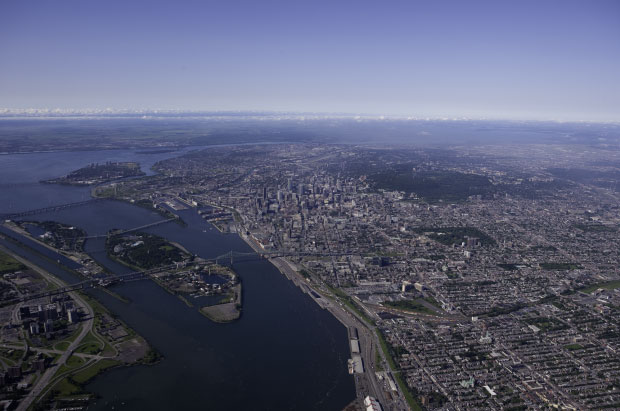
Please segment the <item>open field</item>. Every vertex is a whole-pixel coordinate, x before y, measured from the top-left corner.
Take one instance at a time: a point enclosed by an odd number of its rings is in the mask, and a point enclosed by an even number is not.
[[[0,251],[0,274],[9,273],[27,268],[22,264],[4,252]]]

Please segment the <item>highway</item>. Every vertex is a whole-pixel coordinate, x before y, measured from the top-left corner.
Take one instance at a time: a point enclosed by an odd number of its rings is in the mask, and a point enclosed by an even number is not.
[[[29,350],[39,353],[48,354],[63,354],[65,351],[53,349],[46,349],[33,347],[29,347]],[[84,359],[94,359],[99,360],[108,358],[100,355],[85,354],[83,353],[74,353],[75,356],[80,357]],[[0,347],[11,349],[23,350],[25,349],[24,345],[16,344],[0,344]]]

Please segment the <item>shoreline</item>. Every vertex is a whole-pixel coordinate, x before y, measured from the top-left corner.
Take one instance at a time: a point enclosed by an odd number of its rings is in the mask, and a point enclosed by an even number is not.
[[[361,405],[363,396],[371,395],[378,399],[384,404],[388,404],[379,382],[374,376],[380,364],[376,363],[376,357],[384,361],[384,354],[379,347],[379,343],[375,341],[376,337],[374,327],[370,326],[357,314],[346,309],[336,296],[328,295],[316,288],[317,284],[312,284],[299,272],[296,264],[283,257],[275,257],[273,258],[266,258],[277,270],[313,300],[321,308],[328,311],[334,318],[344,326],[347,333],[346,342],[350,348],[350,334],[352,329],[358,330],[360,343],[364,348],[363,358],[365,371],[361,374],[354,375],[355,397],[348,405],[355,404]],[[256,253],[261,254],[266,251],[256,243],[249,235],[244,234],[248,231],[238,229],[237,233]],[[361,381],[366,381],[367,386]],[[354,353],[350,352],[351,358]]]
[[[309,282],[294,268],[295,264],[283,257],[267,258],[265,257],[280,273],[282,275],[290,281],[302,291],[302,293],[306,294],[322,309],[329,311],[346,329],[348,326],[342,319],[331,310],[331,306],[327,301],[327,297],[323,295],[320,291],[313,288]],[[250,236],[243,234],[237,229],[237,235],[241,238],[258,254],[263,255],[261,254],[267,250],[262,249],[259,245],[255,243]],[[309,291],[312,291],[319,295],[318,299]]]
[[[240,318],[242,314],[242,285],[240,283],[233,287],[235,295],[234,301],[212,305],[204,306],[199,309],[199,312],[213,322],[222,324],[234,322]]]

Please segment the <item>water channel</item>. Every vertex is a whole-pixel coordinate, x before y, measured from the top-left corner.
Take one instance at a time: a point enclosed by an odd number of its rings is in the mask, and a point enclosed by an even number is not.
[[[164,356],[164,360],[153,366],[135,366],[114,369],[95,378],[86,388],[100,397],[88,408],[93,410],[128,409],[170,410],[175,409],[246,410],[339,410],[355,398],[354,381],[347,371],[348,345],[346,329],[328,312],[322,309],[266,260],[235,263],[234,268],[243,281],[243,314],[239,321],[228,324],[215,324],[149,280],[117,285],[113,291],[128,299],[128,304],[100,291],[92,292],[106,307],[142,335]],[[0,155],[0,214],[89,199],[89,188],[38,184],[39,180],[57,177],[93,162],[114,161],[139,161],[147,168],[156,161],[179,153],[165,153],[153,155],[137,154],[130,151],[75,152]],[[52,220],[80,227],[90,235],[103,234],[113,228],[129,228],[161,220],[161,216],[151,211],[116,201],[105,201],[26,218]],[[187,223],[186,228],[173,222],[144,230],[179,243],[192,253],[208,258],[233,250],[246,252],[252,249],[236,235],[222,234],[205,221],[193,209],[178,212]],[[86,252],[114,273],[129,272],[128,268],[109,260],[105,255],[103,239],[87,240]],[[65,270],[21,248],[19,252],[68,282],[80,281]]]

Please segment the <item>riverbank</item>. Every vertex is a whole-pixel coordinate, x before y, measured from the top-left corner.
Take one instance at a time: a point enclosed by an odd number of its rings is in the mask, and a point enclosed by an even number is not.
[[[12,231],[29,239],[37,244],[42,247],[46,248],[51,251],[59,254],[71,259],[75,262],[79,264],[80,260],[84,258],[84,252],[76,250],[72,251],[68,251],[55,248],[49,244],[41,240],[29,232],[14,221],[8,221],[1,224]],[[34,220],[32,222],[26,221],[23,223],[32,223],[35,224],[41,222]]]
[[[51,263],[60,267],[68,271],[73,275],[82,280],[91,280],[95,277],[102,274],[112,279],[111,273],[104,267],[94,261],[89,254],[84,251],[69,251],[57,249],[46,243],[41,241],[26,230],[22,228],[14,222],[4,222],[0,227],[3,227],[42,247],[51,252],[67,258],[79,265],[79,268],[70,268],[58,260],[43,254],[39,251],[34,249],[18,239],[11,237],[5,237],[5,239],[23,248],[24,247],[30,249]],[[102,287],[101,290],[107,294],[125,303],[129,303],[129,300],[106,287]]]
[[[196,408],[196,404],[206,404],[213,409],[253,409],[259,404],[272,404],[273,408],[308,410],[319,409],[340,410],[355,397],[353,381],[346,371],[347,342],[345,329],[328,313],[309,301],[265,260],[234,263],[236,270],[243,279],[243,311],[240,320],[225,324],[215,324],[198,312],[199,307],[219,298],[189,300],[197,305],[192,309],[151,281],[123,282],[113,286],[113,290],[131,302],[127,304],[98,290],[91,291],[108,309],[152,343],[166,358],[154,367],[118,367],[107,370],[84,386],[85,391],[96,393],[97,398],[87,407],[93,411],[116,409],[147,409],[155,411]],[[87,200],[88,188],[38,184],[37,181],[61,175],[86,163],[101,161],[139,160],[135,153],[113,152],[105,158],[54,154],[21,160],[3,168],[4,181],[33,181],[25,186],[10,186],[0,202],[4,211],[19,212],[33,208]],[[107,233],[112,228],[127,229],[157,222],[161,217],[147,209],[119,201],[101,201],[68,210],[56,210],[41,214],[37,219],[49,219],[81,227],[91,234]],[[178,213],[189,224],[187,228],[174,224],[161,224],[147,230],[179,243],[194,254],[206,259],[233,251],[241,253],[251,250],[239,237],[223,235],[189,209]],[[109,259],[104,251],[104,237],[86,241],[86,252],[115,275],[125,275],[133,270]],[[69,284],[75,281],[68,276],[63,276]],[[55,264],[49,269],[59,271]],[[31,167],[32,162],[43,167]],[[45,260],[46,267],[53,264]]]
[[[356,405],[361,407],[363,398],[368,395],[375,397],[383,404],[388,404],[381,381],[379,381],[374,371],[388,366],[388,361],[392,360],[389,353],[379,350],[380,345],[375,332],[376,328],[372,319],[358,310],[347,307],[346,300],[343,301],[337,289],[335,290],[327,285],[318,284],[311,281],[311,277],[307,277],[301,273],[300,267],[283,257],[277,257],[267,259],[276,269],[305,293],[312,298],[317,305],[328,312],[348,330],[357,330],[359,336],[358,343],[361,348],[361,355],[363,360],[365,371],[354,378],[357,399],[348,405],[347,409],[355,409]],[[253,250],[259,254],[266,252],[250,235],[245,234],[245,230],[237,230],[239,235]],[[413,409],[418,409],[411,404],[417,404],[412,396],[406,400],[411,400],[409,406]],[[409,392],[403,389],[407,386],[399,385],[406,398]],[[404,401],[399,404],[405,406]]]
[[[100,199],[113,201],[117,201],[132,205],[151,211],[155,212],[168,220],[171,220],[183,227],[187,227],[187,223],[178,215],[164,207],[155,205],[152,201],[144,199],[140,200],[131,199],[117,196],[114,192],[108,193],[100,191],[100,188],[107,186],[103,185],[99,185],[92,188],[90,192],[91,198],[96,199]]]
[[[325,299],[320,297],[321,292],[313,288],[311,284],[307,280],[299,271],[297,267],[294,263],[283,257],[276,257],[274,258],[268,258],[269,262],[283,275],[289,280],[291,281],[305,293],[307,293],[323,310],[329,307],[324,303]],[[237,233],[257,254],[262,255],[266,250],[262,249],[251,237],[238,231],[237,229]],[[333,316],[346,326],[346,324],[340,320],[339,316]]]

